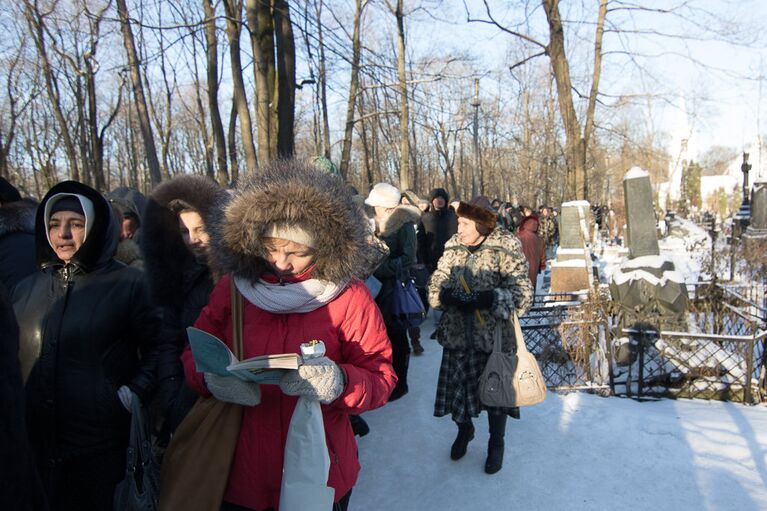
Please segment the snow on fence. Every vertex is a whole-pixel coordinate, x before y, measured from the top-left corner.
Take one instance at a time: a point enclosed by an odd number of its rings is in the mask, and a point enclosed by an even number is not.
[[[616,356],[611,361],[611,386],[614,393],[639,398],[652,397],[668,397],[714,399],[749,403],[762,402],[765,397],[765,349],[767,310],[745,298],[745,294],[728,289],[715,283],[697,285],[691,298],[686,319],[688,332],[661,329],[652,325],[652,321],[619,329],[619,336],[614,342]]]
[[[605,295],[596,290],[587,296],[572,294],[553,294],[537,295],[530,311],[520,319],[527,347],[537,358],[550,390],[593,390],[642,399],[652,397],[695,398],[725,400],[751,403],[767,401],[766,383],[767,309],[749,299],[760,294],[748,289],[729,289],[716,283],[690,284],[689,310],[679,323],[685,328],[663,328],[657,318],[643,316],[641,323],[626,323],[626,318],[618,313]]]

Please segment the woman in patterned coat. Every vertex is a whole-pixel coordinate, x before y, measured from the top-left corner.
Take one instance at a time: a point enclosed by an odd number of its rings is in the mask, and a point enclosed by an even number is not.
[[[478,381],[493,347],[494,331],[497,323],[503,330],[503,351],[514,350],[513,328],[508,318],[515,311],[520,316],[528,310],[532,302],[534,290],[528,277],[528,265],[518,240],[508,231],[496,225],[496,215],[486,197],[480,196],[467,203],[461,201],[457,209],[459,231],[447,243],[429,285],[429,301],[432,307],[445,311],[437,327],[437,339],[443,347],[443,356],[440,370],[434,415],[440,417],[450,414],[458,427],[458,435],[451,448],[451,458],[456,461],[465,455],[469,441],[474,437],[473,417],[478,417],[481,410],[487,410],[490,435],[485,471],[490,474],[498,472],[502,466],[506,420],[508,415],[518,418],[518,409],[485,407],[478,399]]]

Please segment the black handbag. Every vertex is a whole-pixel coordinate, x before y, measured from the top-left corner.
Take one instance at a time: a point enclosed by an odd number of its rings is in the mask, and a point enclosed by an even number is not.
[[[159,504],[159,468],[152,454],[149,432],[149,426],[144,408],[138,396],[134,393],[131,402],[132,415],[129,446],[127,450],[126,471],[125,479],[116,486],[113,505],[115,511],[157,511]]]
[[[391,297],[391,305],[389,310],[392,321],[398,326],[402,328],[411,328],[419,326],[425,320],[426,312],[425,308],[416,288],[414,281],[407,270],[403,270],[398,262],[396,269],[394,287]]]

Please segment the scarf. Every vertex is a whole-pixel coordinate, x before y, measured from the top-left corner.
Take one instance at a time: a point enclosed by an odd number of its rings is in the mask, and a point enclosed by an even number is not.
[[[329,303],[344,291],[348,285],[348,280],[338,284],[318,279],[308,279],[300,282],[284,284],[267,282],[263,279],[253,282],[234,276],[235,285],[245,299],[261,309],[273,313],[282,314],[311,312]]]

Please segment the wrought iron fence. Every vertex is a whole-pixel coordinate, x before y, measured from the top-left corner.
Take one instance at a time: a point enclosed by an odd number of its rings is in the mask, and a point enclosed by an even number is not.
[[[606,318],[584,317],[588,310],[589,300],[582,302],[577,294],[554,294],[536,295],[533,305],[527,314],[519,319],[528,350],[536,356],[548,387],[553,390],[564,390],[589,389],[609,391],[608,345],[606,341],[607,325]]]
[[[754,293],[730,289],[715,283],[702,283],[692,287],[687,313],[682,319],[686,331],[665,329],[652,319],[632,325],[618,324],[613,330],[611,369],[611,386],[614,393],[639,398],[650,397],[676,397],[730,400],[750,403],[763,401],[765,397],[765,338],[767,334],[763,329],[767,318],[767,310],[747,298]]]

